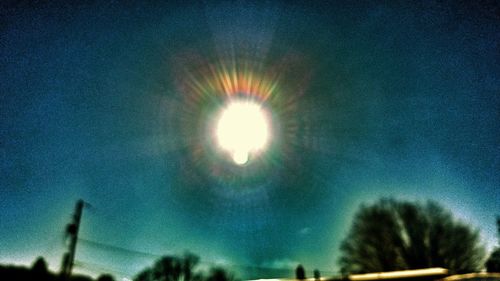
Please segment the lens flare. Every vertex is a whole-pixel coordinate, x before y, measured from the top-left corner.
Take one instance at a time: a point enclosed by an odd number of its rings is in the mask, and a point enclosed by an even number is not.
[[[263,149],[269,140],[269,126],[262,108],[259,104],[249,101],[232,101],[227,107],[223,109],[222,113],[217,123],[216,132],[217,142],[222,149],[228,151],[232,156],[234,162],[239,165],[244,165],[249,159],[250,154],[257,153]]]
[[[248,160],[248,156],[249,152],[248,151],[238,150],[233,153],[233,160],[236,164],[241,165],[242,165],[246,164]]]
[[[299,54],[287,53],[282,56],[263,57],[249,51],[241,50],[214,56],[211,51],[187,50],[173,57],[170,66],[174,79],[174,97],[169,116],[178,134],[177,138],[168,141],[178,141],[182,148],[180,153],[182,162],[178,168],[187,174],[180,178],[179,188],[189,190],[204,187],[221,197],[236,199],[247,196],[265,196],[268,189],[277,187],[272,182],[282,181],[282,171],[286,169],[300,169],[301,161],[287,161],[294,158],[304,137],[300,130],[307,117],[301,115],[298,109],[308,83],[311,68]]]

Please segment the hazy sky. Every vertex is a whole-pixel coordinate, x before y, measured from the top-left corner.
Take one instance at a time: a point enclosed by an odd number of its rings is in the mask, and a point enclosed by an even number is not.
[[[77,199],[82,198],[92,206],[84,210],[80,235],[84,239],[154,254],[182,254],[186,249],[199,255],[207,264],[218,263],[251,276],[245,266],[294,268],[300,261],[309,271],[317,267],[327,275],[337,271],[338,249],[359,204],[387,197],[425,201],[432,198],[451,210],[455,216],[480,229],[482,240],[490,250],[496,243],[495,216],[500,214],[499,132],[500,92],[500,6],[493,1],[427,1],[418,5],[407,0],[377,5],[374,1],[351,1],[309,5],[291,2],[208,1],[196,4],[174,3],[125,4],[115,0],[81,4],[65,1],[38,3],[7,1],[0,3],[0,263],[30,264],[39,254],[46,257],[51,268],[58,271],[61,259],[65,224],[69,222]],[[256,88],[255,96],[271,89],[264,101],[270,113],[273,131],[270,145],[261,158],[243,167],[236,167],[215,149],[209,132],[218,108],[224,103],[224,94],[211,84],[236,75]],[[131,276],[154,261],[155,257],[98,246],[82,240],[77,249],[78,272],[99,273],[110,269],[117,277]],[[293,271],[254,271],[261,277],[289,275]],[[235,94],[247,94],[238,87]]]

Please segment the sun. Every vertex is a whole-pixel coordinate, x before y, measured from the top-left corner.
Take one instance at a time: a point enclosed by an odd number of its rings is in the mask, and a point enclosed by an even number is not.
[[[269,127],[269,123],[267,119],[265,110],[262,105],[254,101],[244,100],[239,100],[235,101],[231,101],[221,112],[220,116],[217,121],[216,130],[216,137],[218,145],[224,150],[229,153],[235,164],[239,165],[243,165],[247,163],[251,155],[259,152],[263,150],[268,142],[270,136]]]

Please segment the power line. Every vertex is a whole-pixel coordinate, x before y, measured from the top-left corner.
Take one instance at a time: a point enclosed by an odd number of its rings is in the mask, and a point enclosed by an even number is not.
[[[163,256],[163,255],[158,254],[154,254],[142,251],[135,250],[112,245],[95,241],[82,238],[79,238],[79,241],[83,242],[85,244],[95,247],[115,252],[120,252],[124,253],[137,255],[144,256],[152,258],[159,258]]]
[[[110,268],[99,264],[89,262],[78,260],[75,261],[75,266],[77,267],[86,269],[98,274],[107,273],[113,273],[119,275],[131,276],[134,274],[132,274],[115,269]]]
[[[79,241],[92,247],[99,248],[117,253],[125,253],[129,255],[133,255],[157,259],[166,256],[166,254],[160,254],[147,252],[134,249],[126,248],[109,244],[87,239],[83,238],[78,238]],[[236,268],[248,270],[256,270],[272,272],[293,272],[294,274],[295,268],[293,267],[282,267],[260,266],[256,265],[236,264],[221,264],[221,263],[202,261],[204,262],[199,262],[200,264],[219,267]],[[109,221],[117,221],[126,225],[130,225],[129,221],[122,220],[119,216],[111,216],[99,209],[94,206],[88,206],[91,214],[99,216]],[[340,274],[339,271],[328,270],[324,270],[318,269],[322,273],[331,275]]]
[[[121,253],[132,254],[134,255],[157,259],[165,256],[165,255],[150,253],[133,249],[121,247],[87,239],[83,238],[79,238],[79,241],[87,245],[105,250]],[[294,272],[295,269],[292,267],[269,267],[253,265],[237,264],[223,264],[214,262],[204,261],[200,261],[199,263],[204,265],[222,267],[233,268],[237,268],[250,270],[271,271],[275,272],[279,271],[284,272]],[[331,274],[335,274],[339,273],[329,270],[320,270],[321,272]]]

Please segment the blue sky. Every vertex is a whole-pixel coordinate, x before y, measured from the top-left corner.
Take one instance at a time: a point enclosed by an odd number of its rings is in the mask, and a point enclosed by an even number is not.
[[[294,2],[233,2],[124,4],[120,2],[77,4],[56,1],[49,3],[2,3],[0,37],[1,144],[0,215],[0,263],[31,263],[38,255],[46,256],[51,268],[58,270],[63,249],[63,230],[79,197],[93,205],[85,210],[80,237],[129,249],[161,254],[179,254],[186,250],[199,254],[204,261],[224,264],[292,268],[300,262],[307,268],[336,272],[339,245],[359,204],[389,197],[422,201],[437,200],[461,219],[480,229],[482,239],[490,250],[496,242],[495,216],[500,214],[499,163],[499,34],[497,4],[444,2],[408,3],[337,2],[307,6]],[[275,111],[279,132],[275,132],[273,164],[265,167],[258,178],[236,177],[242,181],[214,178],[210,157],[195,158],[195,144],[206,143],[195,125],[209,120],[196,110],[206,108],[190,90],[187,77],[216,62],[249,61],[266,76],[274,67],[281,76]],[[80,243],[76,259],[129,276],[155,259],[101,249]],[[75,269],[84,272],[100,270],[89,266]]]

